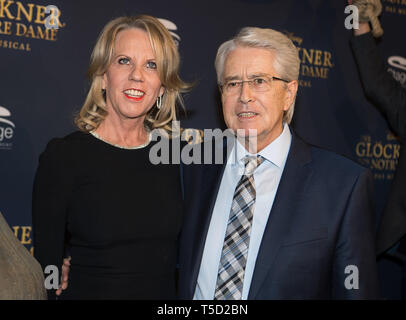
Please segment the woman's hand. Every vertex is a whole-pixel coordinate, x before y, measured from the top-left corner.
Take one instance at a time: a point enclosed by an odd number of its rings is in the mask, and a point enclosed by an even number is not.
[[[61,295],[62,291],[67,289],[68,285],[68,278],[70,267],[70,263],[71,257],[70,257],[63,259],[62,272],[61,279],[61,283],[59,287],[56,292],[56,295],[59,296]]]

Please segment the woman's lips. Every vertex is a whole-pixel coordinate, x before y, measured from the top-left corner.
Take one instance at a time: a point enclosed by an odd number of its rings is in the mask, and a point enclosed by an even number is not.
[[[123,92],[127,99],[128,98],[129,100],[138,101],[139,101],[143,99],[145,95],[145,92],[141,90],[132,88],[130,89],[128,89]]]
[[[142,100],[144,97],[144,96],[135,97],[131,96],[127,95],[129,94],[124,94],[129,100],[138,101]]]

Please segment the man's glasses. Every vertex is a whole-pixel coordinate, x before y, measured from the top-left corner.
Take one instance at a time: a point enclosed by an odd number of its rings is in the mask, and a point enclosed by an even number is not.
[[[246,83],[249,85],[250,89],[256,92],[266,92],[271,88],[273,80],[277,80],[289,83],[290,81],[276,77],[270,76],[262,76],[260,77],[256,77],[250,80],[230,80],[221,85],[220,84],[220,89],[223,94],[230,95],[238,94],[242,88],[244,83]]]

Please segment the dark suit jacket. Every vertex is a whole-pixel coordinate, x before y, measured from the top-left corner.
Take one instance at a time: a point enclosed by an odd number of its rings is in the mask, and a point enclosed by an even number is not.
[[[361,36],[353,37],[351,43],[358,67],[366,95],[371,99],[386,117],[392,129],[401,138],[401,144],[405,140],[406,132],[406,90],[402,88],[398,82],[393,79],[391,75],[387,72],[384,64],[374,40],[370,33]],[[406,234],[406,159],[405,150],[402,146],[397,168],[392,184],[391,190],[380,222],[377,237],[377,254],[383,253],[392,246]]]
[[[357,299],[378,298],[378,290],[374,243],[375,227],[374,219],[375,214],[371,204],[371,175],[366,169],[343,157],[307,144],[293,133],[292,143],[270,215],[264,233],[257,259],[248,299],[343,299],[352,298]],[[179,271],[179,293],[181,299],[192,299],[194,294],[206,237],[214,205],[225,165],[190,165],[183,168],[185,210],[185,219],[180,241]],[[344,284],[346,277],[345,268],[350,265],[357,266],[359,273],[359,289],[347,290]]]

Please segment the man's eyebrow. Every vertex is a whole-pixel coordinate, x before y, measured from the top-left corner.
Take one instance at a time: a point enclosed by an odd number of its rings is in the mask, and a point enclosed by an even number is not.
[[[269,74],[265,73],[258,73],[250,75],[246,78],[251,79],[261,77],[269,77]]]
[[[224,82],[226,82],[236,80],[240,80],[242,79],[238,76],[229,76],[224,78]]]
[[[252,79],[260,77],[269,77],[269,74],[265,73],[254,73],[256,74],[252,74],[247,77],[248,79]],[[242,80],[240,76],[229,76],[224,78],[224,82],[239,80]]]

